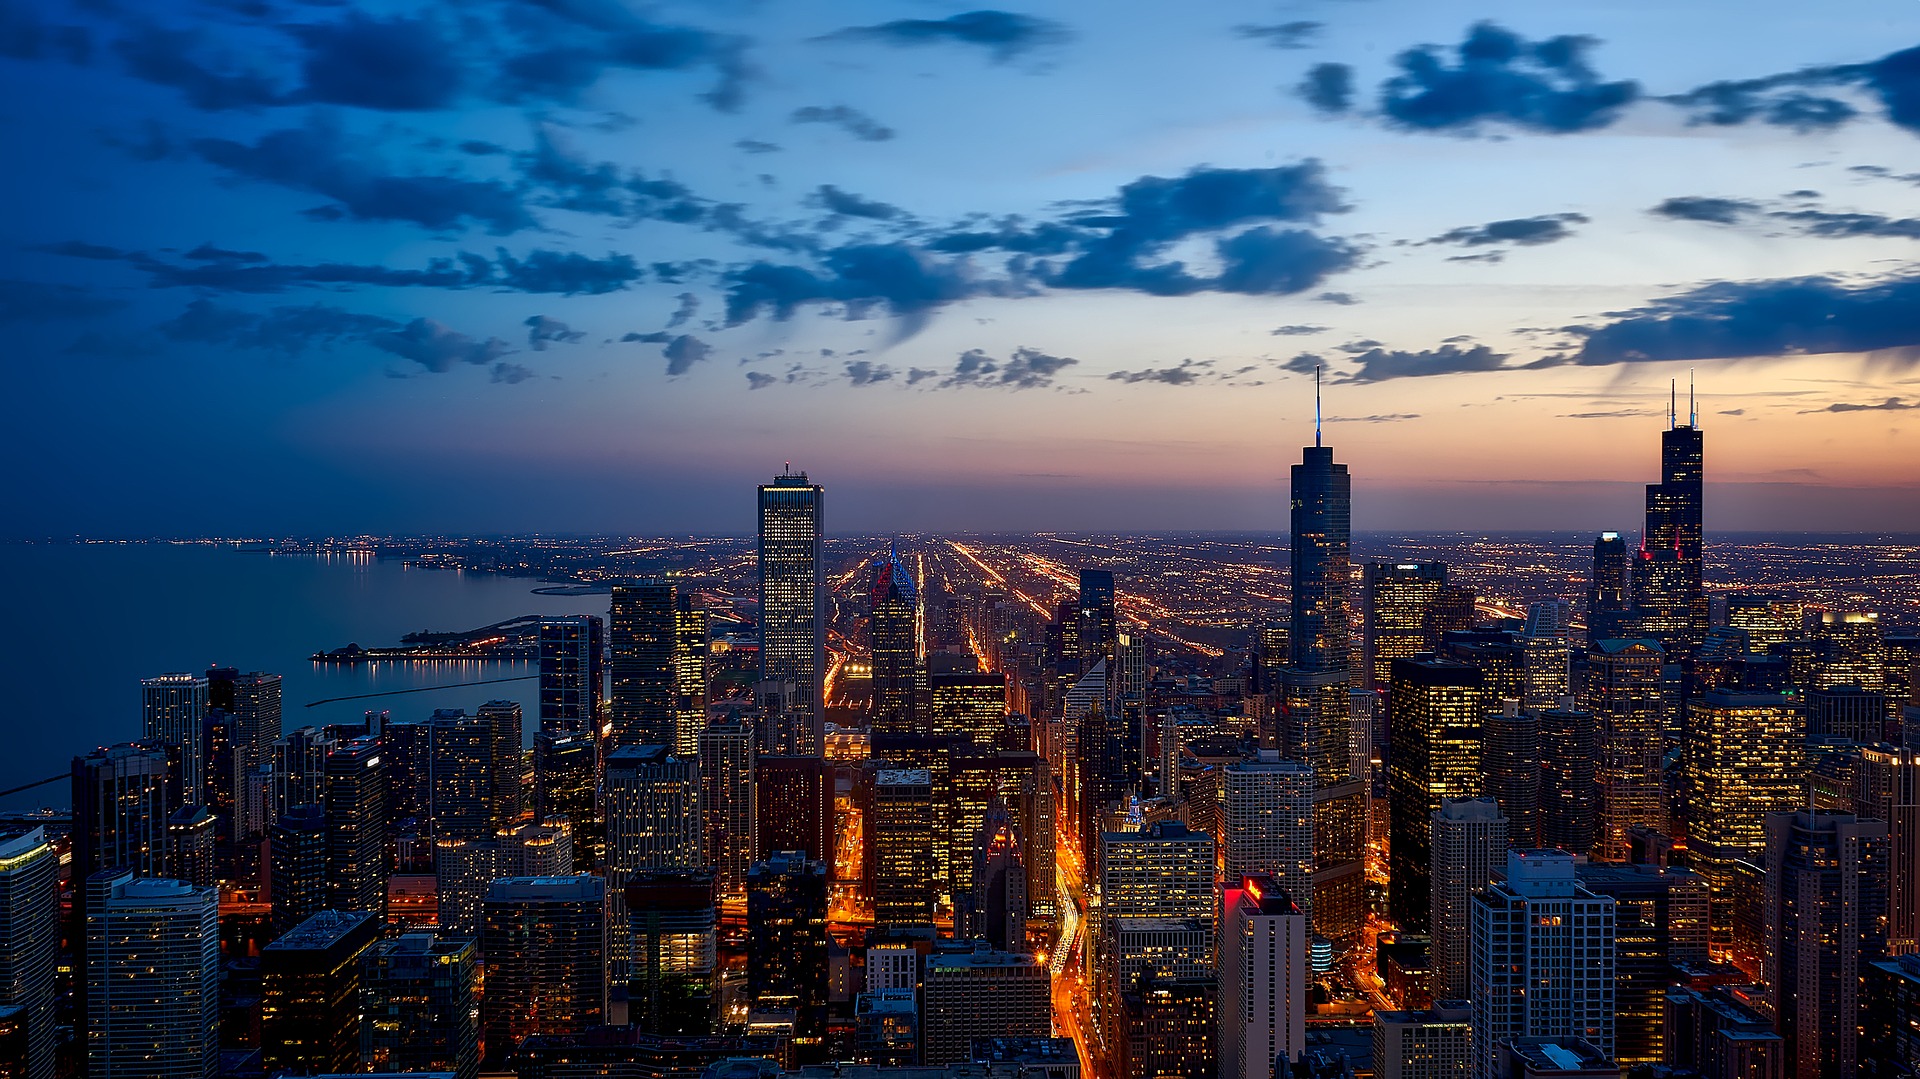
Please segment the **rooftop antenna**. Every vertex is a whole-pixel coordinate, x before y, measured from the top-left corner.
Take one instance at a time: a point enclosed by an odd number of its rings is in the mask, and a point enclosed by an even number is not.
[[[1677,378],[1670,381],[1670,398],[1669,419],[1670,429],[1677,427]]]
[[[1316,364],[1315,371],[1315,443],[1316,449],[1322,445],[1322,439],[1321,430],[1322,426],[1321,397],[1322,365]]]
[[[1698,427],[1697,403],[1695,393],[1694,369],[1690,369],[1690,427]]]

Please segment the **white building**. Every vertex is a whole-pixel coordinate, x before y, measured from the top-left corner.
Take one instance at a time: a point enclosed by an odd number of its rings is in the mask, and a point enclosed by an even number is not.
[[[1506,878],[1471,898],[1472,956],[1470,979],[1475,1079],[1499,1079],[1502,1043],[1525,1037],[1583,1039],[1611,1058],[1615,1050],[1615,900],[1595,894],[1576,881],[1575,856],[1559,850],[1517,850],[1508,852]]]
[[[1224,893],[1225,912],[1220,951],[1218,1012],[1218,1079],[1271,1079],[1278,1056],[1293,1061],[1304,1051],[1308,1000],[1308,918],[1268,877],[1250,877]]]
[[[1314,776],[1312,766],[1302,761],[1280,759],[1276,750],[1260,750],[1257,760],[1233,762],[1224,768],[1221,796],[1226,881],[1237,882],[1251,876],[1268,876],[1311,918],[1314,862],[1313,810]]]
[[[1471,897],[1504,871],[1508,846],[1509,822],[1492,798],[1444,800],[1441,808],[1432,814],[1430,854],[1432,961],[1434,999],[1464,999],[1469,993]]]

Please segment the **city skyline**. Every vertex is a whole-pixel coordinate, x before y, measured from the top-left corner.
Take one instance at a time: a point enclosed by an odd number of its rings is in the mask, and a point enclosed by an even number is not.
[[[747,4],[486,3],[457,27],[435,8],[385,2],[257,15],[179,2],[128,14],[75,2],[12,11],[0,85],[47,107],[5,119],[23,156],[20,214],[0,231],[0,319],[13,339],[24,411],[10,447],[36,466],[9,475],[14,535],[456,531],[709,532],[741,529],[726,491],[788,459],[836,485],[836,518],[849,530],[1267,528],[1279,522],[1279,470],[1308,429],[1305,378],[1316,361],[1329,371],[1328,435],[1367,482],[1354,508],[1356,528],[1627,528],[1671,381],[1697,368],[1702,424],[1715,433],[1708,527],[1768,530],[1815,518],[1838,530],[1920,529],[1910,416],[1920,399],[1904,190],[1920,170],[1913,69],[1920,10],[1881,0],[1834,20],[1786,4],[1617,5],[1544,11],[1519,3],[1229,3],[1204,13],[1049,2],[1011,11],[911,13],[876,1],[767,12]],[[170,491],[212,475],[250,498],[178,499]]]

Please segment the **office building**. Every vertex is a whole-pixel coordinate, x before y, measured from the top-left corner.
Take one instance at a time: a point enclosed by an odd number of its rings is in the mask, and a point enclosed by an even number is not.
[[[699,751],[699,739],[707,724],[710,618],[706,608],[697,605],[695,596],[683,590],[678,592],[675,603],[673,664],[675,689],[674,708],[675,752],[683,757],[696,758]]]
[[[758,488],[761,644],[760,671],[763,698],[775,707],[771,739],[760,748],[772,754],[815,755],[821,753],[824,724],[826,593],[823,558],[823,486],[809,483],[807,474],[786,472]]]
[[[160,746],[136,743],[116,745],[73,760],[73,878],[82,881],[95,872],[106,869],[125,868],[141,877],[162,876],[166,870],[166,823],[178,803],[170,793],[168,750]]]
[[[757,847],[761,858],[774,851],[801,851],[809,859],[830,865],[834,854],[834,810],[832,777],[823,757],[759,756],[755,763],[756,800],[765,809],[757,814]]]
[[[1814,688],[1806,696],[1804,704],[1806,737],[1813,741],[1843,741],[1867,745],[1886,740],[1890,702],[1886,694],[1853,686],[1836,685]]]
[[[789,999],[805,1032],[817,1035],[824,1018],[823,1013],[828,993],[828,875],[826,866],[795,851],[773,852],[749,870],[747,881],[747,990],[751,1000]]]
[[[269,1074],[314,1075],[358,1070],[361,1035],[360,956],[379,938],[384,922],[377,913],[330,911],[318,912],[266,946],[261,955],[262,996],[261,1023],[263,1064]]]
[[[595,736],[589,731],[568,732],[542,729],[534,736],[534,797],[536,818],[543,820],[565,819],[570,826],[577,865],[584,870],[599,867],[604,850],[604,834],[596,807],[598,770]]]
[[[746,870],[758,859],[758,785],[754,781],[756,760],[754,733],[748,724],[732,721],[713,724],[701,732],[698,748],[698,769],[701,786],[700,808],[704,828],[705,864],[714,870],[718,894],[724,898],[744,895]]]
[[[519,819],[527,800],[525,794],[526,777],[523,750],[523,712],[518,702],[507,700],[492,700],[481,704],[476,713],[477,722],[488,732],[487,773],[487,816],[489,828],[494,830],[510,826]]]
[[[907,925],[933,922],[940,875],[934,848],[932,773],[926,768],[897,769],[887,768],[875,773],[867,842],[872,845],[875,873],[872,885],[875,925]]]
[[[1617,639],[1632,635],[1630,626],[1629,557],[1625,540],[1616,532],[1603,532],[1595,540],[1592,558],[1587,599],[1587,639],[1590,646],[1604,640]]]
[[[328,839],[326,813],[320,805],[294,806],[274,824],[269,837],[269,888],[273,931],[276,936],[289,931],[312,915],[327,908],[330,898],[327,875]]]
[[[182,804],[207,805],[210,794],[206,782],[207,747],[205,725],[208,702],[208,680],[203,676],[181,673],[170,673],[141,680],[143,715],[143,739],[150,744],[166,746],[175,772],[178,796]]]
[[[55,1070],[56,972],[61,947],[59,857],[41,828],[37,827],[0,837],[0,1005],[18,1010],[11,1023],[22,1030],[18,1047],[24,1051],[14,1059],[14,1075],[22,1079],[52,1079]]]
[[[483,900],[480,948],[484,957],[482,1029],[487,1058],[497,1062],[529,1035],[577,1033],[606,1022],[606,970],[608,934],[604,879],[589,875],[561,877],[513,877],[492,881]]]
[[[1083,568],[1079,571],[1078,611],[1078,639],[1082,669],[1087,669],[1104,660],[1110,670],[1114,669],[1117,659],[1116,649],[1118,637],[1117,594],[1114,576],[1110,570]]]
[[[921,994],[921,1064],[932,1067],[970,1062],[975,1038],[1045,1038],[1052,1035],[1051,986],[1049,968],[1032,954],[1000,952],[981,946],[970,952],[929,955],[925,960]]]
[[[539,626],[539,722],[541,731],[592,731],[595,727],[603,679],[603,625],[597,616],[579,615],[543,618]]]
[[[1888,826],[1889,867],[1888,878],[1889,900],[1888,949],[1894,953],[1920,952],[1920,708],[1908,708],[1907,744],[1862,747],[1859,751],[1857,815],[1862,818],[1885,821]]]
[[[273,761],[273,746],[281,738],[282,710],[282,680],[279,674],[256,672],[243,673],[234,668],[211,668],[207,672],[209,712],[218,709],[228,716],[227,737],[234,796],[230,835],[238,845],[263,838],[272,823],[271,817],[245,796],[245,783]]]
[[[1267,878],[1250,876],[1225,892],[1223,925],[1220,940],[1217,1050],[1219,1079],[1270,1079],[1276,1059],[1295,1061],[1306,1047],[1308,918]]]
[[[713,873],[703,870],[641,871],[626,887],[625,901],[631,944],[627,994],[630,1023],[654,1034],[677,1036],[702,1036],[714,1033],[719,988],[718,923]]]
[[[1391,661],[1434,651],[1438,637],[1431,631],[1434,603],[1447,583],[1447,567],[1441,563],[1423,563],[1370,563],[1365,566],[1363,581],[1363,682],[1368,688],[1384,689],[1388,686]]]
[[[1576,708],[1570,697],[1558,707],[1540,710],[1537,717],[1539,744],[1539,817],[1541,845],[1548,849],[1563,849],[1580,855],[1590,852],[1598,839],[1597,761],[1599,752],[1599,730],[1592,713]]]
[[[871,565],[872,576],[869,603],[872,673],[872,707],[871,728],[875,733],[898,734],[923,733],[924,725],[915,714],[916,676],[920,661],[919,597],[915,581],[894,550],[890,549],[887,557],[875,560]]]
[[[1684,1074],[1745,1079],[1783,1079],[1787,1075],[1784,1042],[1760,1008],[1764,1006],[1760,988],[1752,986],[1718,986],[1702,988],[1674,984],[1664,992],[1663,1064]]]
[[[1805,637],[1804,614],[1801,604],[1776,594],[1744,592],[1731,594],[1727,598],[1727,619],[1729,627],[1746,632],[1750,653],[1757,655],[1770,655],[1776,646]]]
[[[359,1049],[362,1067],[376,1073],[445,1073],[456,1079],[474,1079],[478,1072],[478,956],[476,942],[469,938],[437,938],[433,933],[415,932],[374,942],[361,956],[362,1014]]]
[[[1485,794],[1497,803],[1510,828],[1509,844],[1527,850],[1540,843],[1540,799],[1543,768],[1539,712],[1522,708],[1520,702],[1509,697],[1484,715],[1482,731],[1482,768]]]
[[[1524,653],[1521,704],[1525,709],[1532,710],[1553,707],[1570,692],[1571,653],[1567,604],[1562,600],[1529,603],[1527,623],[1519,642]]]
[[[1349,594],[1351,482],[1347,466],[1334,463],[1332,447],[1322,446],[1316,396],[1315,445],[1302,450],[1302,462],[1291,469],[1290,573],[1292,612],[1288,636],[1291,652],[1291,667],[1302,671],[1348,671],[1350,667],[1351,631]]]
[[[963,926],[969,936],[985,940],[1000,951],[1020,951],[1026,948],[1027,922],[1031,907],[1028,895],[1030,884],[1023,858],[1024,845],[1017,822],[1004,801],[996,797],[990,803],[968,853],[972,868]]]
[[[1130,917],[1198,919],[1211,931],[1217,914],[1214,886],[1216,862],[1214,839],[1175,821],[1157,821],[1138,831],[1102,833],[1098,865],[1101,888],[1101,915],[1104,920]]]
[[[323,805],[326,780],[326,761],[340,741],[320,728],[308,726],[288,732],[275,742],[268,780],[270,789],[265,808],[274,822],[295,806],[307,804]]]
[[[913,989],[871,989],[856,995],[855,1006],[854,1058],[860,1064],[891,1068],[912,1066],[918,1055],[918,1006],[917,991]]]
[[[1330,939],[1349,939],[1359,934],[1365,919],[1364,867],[1369,787],[1364,750],[1370,737],[1366,718],[1356,719],[1348,672],[1287,670],[1284,674],[1274,738],[1282,757],[1310,764],[1314,778],[1314,897],[1301,906],[1311,916],[1313,934]]]
[[[1682,768],[1689,804],[1688,845],[1693,864],[1707,880],[1713,895],[1713,935],[1716,946],[1734,951],[1750,964],[1757,955],[1760,914],[1749,897],[1758,895],[1753,885],[1766,848],[1765,823],[1768,814],[1789,812],[1806,804],[1808,770],[1802,714],[1788,697],[1711,688],[1690,704]]]
[[[607,847],[606,862],[608,869],[628,874],[643,869],[692,868],[702,864],[705,856],[700,807],[700,782],[696,761],[675,756],[667,745],[622,745],[607,755],[604,788]]]
[[[438,927],[444,935],[456,938],[478,938],[483,928],[482,908],[487,891],[496,878],[515,875],[503,870],[500,843],[493,840],[480,840],[454,837],[437,840],[435,847],[435,870]]]
[[[134,1076],[155,1079],[213,1079],[219,1069],[219,940],[216,890],[163,879],[140,879],[123,870],[103,870],[85,879],[84,927],[80,945],[86,954],[83,1035],[88,1075],[94,1079]]]
[[[1615,900],[1616,1043],[1613,1058],[1623,1065],[1658,1064],[1665,1056],[1665,994],[1677,968],[1704,966],[1708,961],[1709,883],[1700,875],[1681,867],[1596,863],[1576,867],[1576,880],[1589,891]]]
[[[610,745],[676,745],[676,676],[675,661],[677,600],[673,583],[659,577],[614,587],[610,611]]]
[[[365,736],[343,743],[327,758],[325,804],[328,826],[328,855],[329,909],[383,912],[387,871],[387,777],[378,736]]]
[[[1574,856],[1558,850],[1509,851],[1504,881],[1496,881],[1472,898],[1470,991],[1475,1079],[1502,1079],[1501,1053],[1513,1040],[1527,1038],[1581,1038],[1611,1056],[1615,1038],[1614,898],[1593,893],[1576,880]]]
[[[1209,976],[1182,978],[1146,977],[1123,993],[1121,1021],[1126,1035],[1116,1043],[1117,1071],[1124,1079],[1216,1079],[1218,1022],[1215,981]]]
[[[1007,726],[1007,676],[1002,672],[937,674],[928,676],[930,714],[926,717],[925,730],[935,737],[951,737],[984,748],[997,748],[998,739]]]
[[[1596,776],[1599,826],[1596,855],[1611,861],[1628,860],[1628,832],[1640,826],[1666,835],[1670,831],[1663,773],[1665,710],[1662,694],[1662,667],[1668,657],[1663,645],[1653,639],[1603,640],[1589,649],[1587,682],[1582,706],[1594,715],[1600,744]]]
[[[1483,675],[1477,668],[1452,660],[1426,656],[1393,661],[1389,699],[1392,741],[1388,775],[1389,904],[1393,919],[1403,930],[1425,929],[1431,914],[1429,888],[1431,818],[1447,799],[1479,798],[1484,786],[1481,772]]]
[[[566,876],[574,873],[574,862],[571,825],[561,819],[543,823],[527,823],[499,830],[493,840],[499,852],[499,876]]]
[[[216,854],[216,819],[210,810],[203,806],[185,805],[176,809],[169,815],[166,826],[166,867],[163,875],[200,887],[213,887],[217,877]]]
[[[1868,1018],[1860,983],[1868,965],[1885,953],[1888,909],[1887,824],[1843,814],[1792,812],[1766,816],[1763,980],[1768,987],[1767,1005],[1785,1042],[1788,1077],[1795,1079],[1857,1074],[1860,1061],[1859,1035]]]
[[[1460,1079],[1468,1074],[1471,1064],[1470,1009],[1466,1000],[1440,1000],[1427,1010],[1375,1010],[1373,1024],[1373,1064],[1375,1079]]]
[[[476,837],[490,836],[499,825],[495,823],[500,814],[496,805],[498,773],[505,769],[494,762],[498,732],[493,716],[469,715],[461,709],[436,709],[426,725],[428,735],[426,788],[432,835]]]
[[[1821,610],[1812,619],[1812,640],[1822,649],[1814,676],[1813,687],[1854,686],[1874,693],[1886,690],[1886,649],[1878,615],[1874,613]]]
[[[1920,954],[1909,953],[1866,963],[1863,969],[1863,994],[1870,1000],[1868,1026],[1863,1032],[1862,1074],[1877,1075],[1920,1075]]]
[[[1505,870],[1510,824],[1492,799],[1446,800],[1431,816],[1431,883],[1432,997],[1438,1000],[1465,999],[1470,989],[1471,927],[1471,898]]]
[[[1661,483],[1647,485],[1645,522],[1640,549],[1635,553],[1632,579],[1637,635],[1658,641],[1668,656],[1690,656],[1704,641],[1710,620],[1703,573],[1703,435],[1695,419],[1682,426],[1677,421],[1677,403],[1661,441]]]
[[[1222,772],[1221,812],[1225,852],[1225,879],[1235,881],[1254,876],[1267,877],[1312,920],[1314,855],[1313,770],[1303,762],[1280,759],[1277,750],[1262,750],[1255,760],[1229,763]]]

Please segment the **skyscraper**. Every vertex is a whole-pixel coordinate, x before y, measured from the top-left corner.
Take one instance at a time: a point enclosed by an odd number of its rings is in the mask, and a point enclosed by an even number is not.
[[[269,1074],[313,1075],[357,1070],[361,1038],[360,955],[379,938],[384,921],[377,913],[327,910],[313,915],[263,949],[261,1022],[263,1062]]]
[[[1389,699],[1392,745],[1388,770],[1389,822],[1389,903],[1393,918],[1404,930],[1425,928],[1431,913],[1429,887],[1431,819],[1447,799],[1478,798],[1482,793],[1482,673],[1472,666],[1431,656],[1393,661]]]
[[[930,1067],[962,1063],[973,1060],[972,1045],[977,1037],[1046,1038],[1052,1034],[1049,968],[1030,953],[994,951],[978,945],[970,953],[929,955],[924,964],[921,1045],[922,1062]]]
[[[494,758],[498,736],[496,725],[489,716],[469,715],[461,709],[436,709],[429,721],[428,773],[429,813],[433,835],[484,837],[493,834],[498,813],[495,805],[498,771]]]
[[[334,910],[383,911],[387,876],[387,779],[379,737],[369,735],[344,743],[327,758],[326,807],[328,827],[328,857],[329,907]]]
[[[1690,655],[1705,639],[1710,615],[1703,581],[1703,437],[1694,415],[1685,426],[1677,423],[1677,402],[1661,440],[1661,483],[1647,485],[1645,526],[1639,551],[1635,555],[1632,579],[1638,634],[1660,641],[1667,654],[1676,657]]]
[[[923,732],[925,724],[914,714],[916,670],[920,661],[918,593],[916,583],[891,548],[887,557],[872,562],[873,577],[869,597],[872,674],[872,729],[875,733],[906,734]]]
[[[761,748],[771,753],[807,755],[821,753],[824,722],[826,592],[822,551],[824,487],[809,483],[805,473],[784,472],[771,483],[758,488],[762,693],[776,695],[779,714],[770,744]]]
[[[1648,639],[1619,639],[1600,641],[1589,649],[1586,694],[1582,703],[1596,718],[1600,750],[1597,774],[1600,831],[1596,853],[1610,861],[1627,861],[1629,830],[1639,826],[1667,834],[1669,827],[1663,777],[1665,711],[1662,693],[1661,670],[1667,655],[1661,643]]]
[[[1751,653],[1767,656],[1776,645],[1805,637],[1803,608],[1800,603],[1772,593],[1744,592],[1727,596],[1728,625],[1747,633]]]
[[[983,673],[958,673],[930,675],[927,680],[929,691],[928,715],[919,721],[924,731],[938,737],[954,737],[983,748],[994,748],[1000,734],[1006,730],[1007,704],[1007,676],[1000,672]]]
[[[209,708],[220,708],[232,716],[231,735],[232,769],[236,782],[232,837],[238,842],[256,841],[264,836],[273,819],[265,812],[253,813],[254,803],[240,788],[247,779],[272,762],[274,744],[281,736],[282,714],[282,676],[258,672],[243,673],[234,668],[214,668],[207,671]]]
[[[607,832],[607,869],[629,875],[642,869],[693,868],[704,862],[703,832],[699,808],[700,786],[696,762],[674,756],[666,745],[627,745],[608,754],[603,786]],[[616,888],[624,884],[624,878],[613,881]]]
[[[0,1005],[18,1008],[26,1031],[26,1057],[20,1079],[53,1079],[56,1044],[55,1032],[56,970],[61,943],[59,920],[59,858],[42,829],[37,827],[0,838]]]
[[[746,870],[758,860],[757,805],[758,785],[754,780],[756,758],[752,727],[742,722],[723,722],[707,727],[700,736],[698,757],[701,788],[701,810],[706,848],[705,864],[714,869],[717,893],[724,899],[744,895]]]
[[[1625,540],[1616,532],[1603,532],[1595,539],[1591,564],[1587,602],[1587,640],[1590,645],[1601,641],[1630,636],[1629,557]]]
[[[606,1021],[606,964],[608,937],[604,879],[589,875],[555,877],[510,877],[492,881],[483,900],[481,948],[485,963],[482,1026],[487,1058],[498,1062],[528,1035],[574,1033]]]
[[[1466,999],[1470,991],[1471,925],[1471,898],[1506,868],[1509,822],[1492,799],[1445,800],[1431,818],[1431,873],[1432,998],[1436,1000]]]
[[[144,738],[148,743],[168,746],[176,773],[180,801],[184,804],[207,805],[205,720],[209,683],[206,677],[183,673],[171,673],[142,679]]]
[[[543,729],[534,736],[534,790],[536,815],[539,819],[566,818],[572,831],[575,853],[583,868],[598,867],[604,850],[604,832],[599,823],[596,808],[597,787],[596,742],[592,732],[565,732]]]
[[[1860,991],[1867,964],[1884,954],[1888,911],[1886,823],[1859,820],[1851,814],[1771,813],[1766,818],[1764,982],[1769,986],[1767,1004],[1787,1045],[1787,1075],[1792,1079],[1819,1079],[1857,1074],[1860,1058],[1859,1036],[1868,1002]]]
[[[287,932],[314,914],[327,908],[329,899],[327,872],[328,839],[326,814],[322,806],[309,804],[291,807],[270,830],[269,881],[273,930],[276,935]]]
[[[1248,877],[1224,893],[1224,923],[1220,937],[1218,1071],[1219,1079],[1268,1079],[1274,1072],[1276,1060],[1294,1061],[1306,1047],[1308,919],[1268,877]]]
[[[489,777],[488,816],[490,826],[495,829],[508,827],[519,818],[525,801],[525,764],[523,758],[523,712],[518,702],[507,700],[492,700],[481,705],[475,714],[489,733],[489,756],[487,767]]]
[[[804,1027],[816,1033],[828,995],[828,898],[826,866],[795,851],[774,852],[749,870],[747,881],[747,988],[752,999],[790,998]]]
[[[1579,855],[1590,852],[1598,838],[1597,758],[1599,751],[1599,733],[1593,714],[1576,708],[1570,696],[1557,707],[1538,712],[1540,778],[1539,795],[1541,844],[1548,849],[1564,849]]]
[[[1110,671],[1115,668],[1118,633],[1117,598],[1114,576],[1110,570],[1082,568],[1079,573],[1079,591],[1078,608],[1080,653],[1083,669],[1105,660]]]
[[[1027,920],[1030,908],[1028,876],[1023,860],[1023,841],[1017,824],[1005,802],[996,797],[990,804],[972,846],[971,858],[973,865],[967,929],[974,938],[986,940],[998,950],[1022,951],[1026,948]]]
[[[1688,846],[1694,867],[1705,877],[1712,891],[1712,924],[1714,944],[1733,949],[1751,962],[1759,943],[1749,927],[1759,927],[1760,910],[1736,910],[1743,897],[1759,894],[1756,868],[1764,864],[1766,815],[1791,812],[1805,804],[1807,775],[1804,718],[1794,704],[1783,696],[1711,689],[1690,704],[1682,768],[1688,797]]]
[[[1309,764],[1279,758],[1277,751],[1264,750],[1256,760],[1228,763],[1223,772],[1221,798],[1226,880],[1236,881],[1255,876],[1269,878],[1311,920],[1314,827],[1313,810],[1314,774]]]
[[[867,841],[873,847],[875,871],[873,886],[874,914],[876,925],[907,925],[933,922],[939,873],[934,848],[932,774],[925,768],[881,769],[874,777],[872,808]]]
[[[777,851],[802,851],[809,859],[830,864],[834,854],[834,783],[822,757],[759,756],[755,763],[755,796],[762,810],[756,814],[757,848],[762,859]],[[867,843],[872,844],[871,823]]]
[[[1819,612],[1812,622],[1814,640],[1824,646],[1824,654],[1819,662],[1814,684],[1820,687],[1851,685],[1870,691],[1880,691],[1886,688],[1886,652],[1883,634],[1877,613],[1824,610]]]
[[[1433,651],[1437,643],[1430,629],[1432,605],[1447,582],[1447,566],[1441,563],[1368,563],[1365,568],[1363,586],[1362,683],[1366,688],[1385,689],[1389,682],[1391,661]]]
[[[1496,801],[1509,824],[1511,845],[1527,850],[1539,845],[1542,767],[1539,713],[1521,708],[1519,702],[1507,697],[1499,708],[1486,712],[1483,722],[1482,765],[1485,794]]]
[[[705,870],[663,870],[639,872],[627,886],[623,906],[629,913],[625,927],[615,927],[632,935],[627,991],[630,1023],[652,1034],[667,1036],[702,1036],[713,1033],[719,989],[718,938],[713,874]]]
[[[132,1075],[157,1079],[213,1079],[219,1066],[219,940],[216,890],[163,879],[137,879],[126,871],[104,870],[82,881],[86,893],[83,940],[87,986],[83,1025],[89,1075],[98,1079]]]
[[[611,745],[675,745],[676,687],[675,653],[677,604],[674,585],[663,577],[614,586],[610,617],[611,678],[610,713]]]
[[[578,615],[542,618],[539,628],[539,722],[542,730],[569,731],[591,730],[595,724],[603,673],[603,645],[601,620],[596,616]]]
[[[1676,964],[1698,965],[1708,962],[1708,886],[1703,877],[1687,869],[1664,866],[1594,863],[1576,867],[1576,879],[1592,893],[1615,899],[1616,1059],[1621,1065],[1658,1063],[1665,1054],[1664,992],[1675,979]]]
[[[1491,884],[1472,898],[1471,931],[1473,943],[1470,977],[1474,1079],[1503,1079],[1508,1073],[1499,1067],[1503,1047],[1517,1038],[1580,1038],[1611,1057],[1615,1043],[1615,899],[1593,893],[1576,880],[1574,856],[1559,850],[1508,851],[1505,879]]]
[[[681,757],[697,758],[700,736],[707,723],[709,642],[710,620],[707,610],[696,603],[696,597],[686,590],[677,593],[675,604],[675,636],[673,657],[675,688],[674,710],[675,750]]]
[[[140,877],[163,876],[166,865],[166,822],[177,804],[170,795],[168,751],[158,746],[122,743],[73,760],[73,879],[83,881],[99,870],[123,868]]]
[[[1301,463],[1292,467],[1290,546],[1292,613],[1289,635],[1293,668],[1303,671],[1348,671],[1350,646],[1349,593],[1351,486],[1347,466],[1334,463],[1332,448],[1321,446],[1317,397],[1315,445],[1304,449]]]
[[[478,1027],[476,1016],[478,957],[474,939],[438,939],[431,933],[417,932],[377,941],[362,954],[360,964],[364,1014],[360,1032],[360,1062],[374,1072],[446,1072],[458,1079],[474,1079],[478,1070]]]

